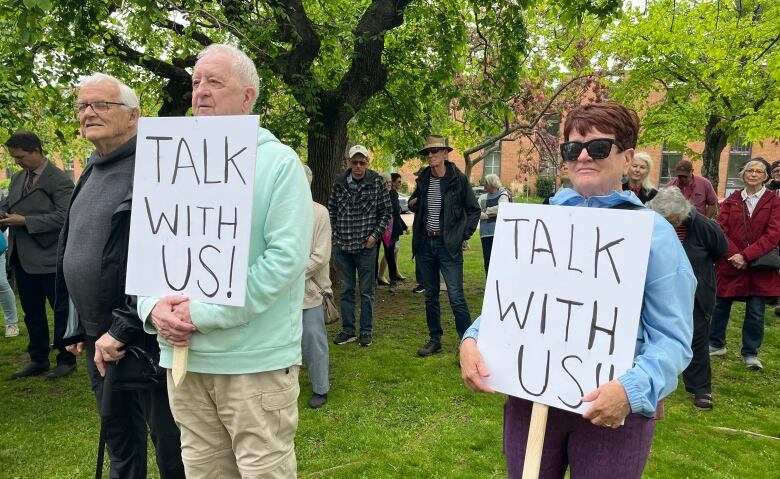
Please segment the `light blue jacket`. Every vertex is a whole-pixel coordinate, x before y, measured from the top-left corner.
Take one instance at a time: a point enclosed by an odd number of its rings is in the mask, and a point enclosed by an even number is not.
[[[309,256],[312,233],[312,201],[308,182],[297,154],[262,127],[259,132],[256,163],[245,306],[239,307],[192,302],[190,310],[193,324],[198,328],[190,340],[187,371],[217,374],[241,374],[277,370],[301,363],[302,305],[304,293],[304,274]],[[160,298],[138,297],[138,311],[147,332],[156,333],[148,315]],[[172,361],[172,346],[158,334],[161,351],[160,365],[170,369]]]
[[[625,388],[632,412],[652,417],[659,401],[675,390],[679,376],[688,365],[692,357],[691,344],[693,325],[692,313],[696,281],[689,262],[673,227],[656,212],[646,276],[643,302],[632,368],[618,378]],[[571,189],[563,188],[550,201],[550,205],[608,208],[625,201],[642,207],[643,205],[631,191],[615,192],[608,196],[594,196],[586,199]],[[466,332],[464,338],[478,338],[480,323],[479,317]]]

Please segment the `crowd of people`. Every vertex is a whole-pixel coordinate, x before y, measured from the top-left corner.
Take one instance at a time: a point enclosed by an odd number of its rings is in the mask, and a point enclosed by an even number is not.
[[[266,129],[259,130],[246,301],[242,308],[202,303],[183,296],[140,297],[124,294],[140,101],[133,89],[112,76],[96,72],[79,82],[76,106],[81,133],[95,147],[76,185],[46,157],[42,143],[33,132],[15,132],[4,145],[21,169],[11,179],[8,196],[0,202],[0,224],[9,236],[0,238],[0,264],[12,272],[29,336],[29,363],[12,374],[15,379],[45,374],[55,380],[75,371],[77,356],[84,353],[109,455],[111,477],[146,478],[147,435],[150,431],[161,477],[245,477],[288,478],[297,476],[294,438],[298,423],[299,365],[305,365],[312,383],[311,409],[325,406],[329,391],[329,347],[324,299],[332,294],[331,264],[340,278],[340,329],[332,343],[372,346],[376,286],[386,284],[393,293],[404,279],[397,267],[399,237],[408,230],[399,205],[400,174],[380,174],[370,168],[372,154],[364,145],[354,145],[346,156],[349,167],[335,178],[326,207],[311,200],[312,170]],[[545,203],[564,206],[655,210],[654,223],[633,367],[581,398],[592,405],[583,415],[552,409],[541,461],[541,477],[562,477],[567,468],[574,477],[641,477],[665,397],[675,389],[680,374],[698,409],[713,409],[710,357],[726,354],[726,330],[733,301],[746,302],[741,354],[747,368],[759,371],[765,303],[780,295],[780,273],[770,257],[780,242],[780,161],[749,160],[740,173],[746,187],[731,194],[720,207],[711,184],[684,159],[675,168],[677,176],[659,192],[649,180],[654,165],[648,154],[635,151],[639,130],[638,114],[614,102],[579,106],[567,114],[561,147],[561,189]],[[464,292],[463,245],[479,227],[485,273],[489,268],[498,209],[513,198],[495,174],[485,176],[486,193],[477,199],[465,175],[447,156],[452,149],[446,138],[432,134],[418,152],[428,163],[419,171],[408,205],[414,216],[411,242],[419,290],[423,290],[428,339],[416,353],[426,358],[442,351],[440,292],[443,278],[460,345],[458,352],[464,383],[473,391],[492,392],[484,380],[489,375],[477,346],[482,317],[474,322]],[[258,76],[248,55],[229,45],[214,44],[201,51],[193,72],[192,111],[195,116],[250,114],[257,98]],[[509,395],[504,410],[504,448],[510,477],[521,477],[532,402]],[[168,371],[165,380],[139,389],[113,389],[106,374],[131,351],[141,351]],[[0,294],[8,338],[19,335],[14,294],[1,267]],[[187,375],[174,387],[171,371],[174,346],[188,346]],[[56,367],[51,368],[47,299],[54,312],[53,348],[57,350]]]

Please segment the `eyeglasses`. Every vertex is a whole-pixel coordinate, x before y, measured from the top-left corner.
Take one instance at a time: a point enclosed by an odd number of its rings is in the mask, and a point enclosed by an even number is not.
[[[92,107],[93,111],[98,112],[105,112],[109,110],[113,105],[117,105],[126,106],[125,104],[120,102],[100,101],[94,102],[80,102],[76,104],[76,108],[79,113],[83,113],[88,107]]]
[[[444,148],[430,148],[426,150],[425,151],[423,156],[426,156],[430,154],[436,154],[438,153],[447,150]]]
[[[605,138],[598,138],[585,142],[571,141],[565,142],[560,145],[560,151],[564,161],[576,161],[580,155],[581,151],[585,149],[590,157],[596,160],[607,158],[610,154],[612,145],[616,146],[621,150],[625,149],[620,142],[613,139]]]
[[[764,174],[765,172],[765,170],[759,169],[749,169],[745,170],[746,175],[747,174]]]
[[[367,161],[363,160],[351,160],[350,163],[357,166],[360,165],[364,166],[367,165]]]

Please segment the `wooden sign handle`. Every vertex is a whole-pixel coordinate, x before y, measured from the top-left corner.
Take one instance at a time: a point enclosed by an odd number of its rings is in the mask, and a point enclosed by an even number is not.
[[[523,468],[522,479],[538,479],[539,474],[545,435],[548,412],[548,406],[540,403],[534,402],[532,412]]]
[[[187,373],[187,369],[188,347],[174,346],[172,362],[172,377],[174,382],[174,386],[180,385]]]

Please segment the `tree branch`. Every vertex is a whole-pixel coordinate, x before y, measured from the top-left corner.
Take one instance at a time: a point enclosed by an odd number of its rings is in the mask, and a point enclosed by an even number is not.
[[[170,30],[182,36],[188,36],[205,47],[213,43],[213,41],[206,35],[196,30],[187,31],[185,26],[170,19],[167,19],[165,23],[158,24],[159,26]]]
[[[568,88],[573,83],[581,79],[595,76],[595,74],[589,74],[587,75],[578,76],[571,79],[557,90],[551,97],[545,106],[540,111],[538,115],[534,118],[532,122],[528,123],[519,124],[511,128],[507,128],[500,134],[490,138],[475,146],[464,151],[463,155],[470,155],[491,145],[505,137],[519,130],[532,130],[546,113],[550,106],[560,94]]]
[[[351,66],[336,89],[338,97],[344,99],[345,105],[348,109],[345,114],[350,117],[358,110],[378,91],[384,88],[388,75],[387,67],[382,63],[382,53],[384,49],[385,33],[403,24],[403,16],[404,10],[413,0],[373,0],[360,19],[353,33],[355,40]]]
[[[104,51],[108,54],[108,49],[113,46],[118,52],[119,57],[136,65],[141,66],[155,74],[173,81],[191,83],[191,76],[184,68],[168,63],[156,58],[145,55],[127,45],[117,36],[112,32],[106,32],[105,36],[110,44],[103,47]],[[194,66],[194,62],[188,66]]]
[[[285,83],[291,87],[296,98],[304,107],[310,103],[310,99],[302,93],[305,86],[307,91],[311,91],[312,84],[316,84],[310,69],[319,52],[321,41],[313,23],[307,16],[301,0],[269,0],[269,5],[276,13],[280,8],[285,14],[274,13],[279,27],[282,40],[290,43],[292,47],[286,54],[270,64],[275,72],[283,77]]]

